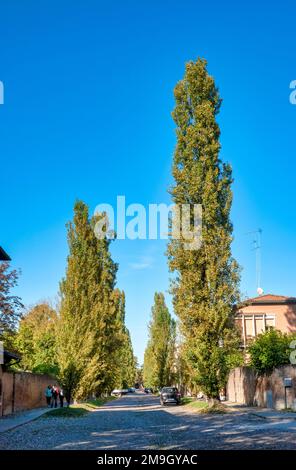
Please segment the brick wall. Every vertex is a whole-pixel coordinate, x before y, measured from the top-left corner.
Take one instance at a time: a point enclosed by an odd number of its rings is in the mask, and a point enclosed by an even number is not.
[[[287,389],[287,407],[295,409],[296,403],[296,366],[288,365],[275,369],[271,375],[257,376],[253,369],[249,367],[244,367],[233,369],[229,376],[227,387],[227,400],[249,406],[255,405],[256,406],[273,408],[282,410],[285,406],[285,395],[284,378],[292,378],[292,388]]]
[[[2,405],[2,415],[7,415],[12,413],[13,411],[13,374],[3,373],[2,378],[2,401],[1,399]]]
[[[46,402],[44,394],[46,387],[50,384],[57,384],[56,380],[50,376],[25,372],[19,373],[3,372],[0,376],[0,380],[2,384],[2,392],[0,410],[0,416],[8,415],[12,413],[45,406]]]

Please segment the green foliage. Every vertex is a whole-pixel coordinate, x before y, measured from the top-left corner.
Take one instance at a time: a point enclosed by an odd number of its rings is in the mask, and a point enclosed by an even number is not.
[[[67,418],[78,418],[83,417],[89,413],[89,412],[99,408],[107,403],[116,399],[115,397],[109,396],[110,397],[105,397],[93,399],[88,400],[84,402],[66,407],[53,409],[49,411],[42,416],[44,418],[54,418],[58,417]]]
[[[136,365],[129,331],[125,325],[125,294],[118,289],[114,292],[117,297],[118,320],[120,327],[121,345],[118,349],[117,359],[118,369],[118,378],[114,388],[126,388],[134,386],[136,374]]]
[[[192,409],[200,411],[205,409],[208,408],[208,403],[205,401],[197,400],[193,398],[189,397],[183,397],[181,401],[181,404],[187,406]]]
[[[123,345],[121,349],[121,387],[124,388],[133,387],[135,383],[136,373],[135,362],[134,358],[132,345],[129,330],[126,328],[124,328],[123,335]]]
[[[20,365],[23,369],[38,373],[57,374],[58,368],[56,354],[56,342],[57,312],[46,303],[42,303],[35,306],[23,317],[20,323],[18,332],[15,341],[16,349],[21,353],[22,357]]]
[[[242,350],[238,349],[234,349],[234,350],[229,352],[229,354],[227,354],[226,362],[227,366],[227,370],[229,370],[233,369],[237,367],[241,367],[244,365],[245,361],[244,354]]]
[[[127,345],[128,338],[123,338],[122,307],[119,292],[115,287],[117,266],[112,260],[109,249],[110,241],[107,237],[97,238],[94,232],[95,224],[102,221],[103,213],[90,218],[87,206],[79,200],[75,205],[73,222],[68,223],[68,237],[69,253],[67,264],[66,275],[60,285],[61,301],[60,319],[58,330],[58,348],[59,378],[68,399],[73,396],[78,399],[84,399],[91,395],[99,396],[111,392],[115,385],[120,379],[122,365],[119,360],[119,351],[122,347],[125,339]]]
[[[154,300],[154,305],[152,308],[152,317],[149,326],[149,338],[144,357],[143,377],[145,386],[155,388],[171,384],[173,380],[173,372],[175,348],[176,330],[176,326],[175,322],[172,318],[165,303],[164,295],[161,293],[155,293]]]
[[[13,330],[6,328],[0,335],[0,341],[2,341],[5,349],[11,352],[19,353],[20,352],[18,347],[17,340],[17,330],[13,329]]]
[[[186,397],[182,397],[181,400],[181,404],[184,405],[188,405],[192,403],[195,399],[191,397],[185,396]]]
[[[257,336],[248,347],[248,352],[250,356],[250,363],[260,374],[271,373],[273,369],[282,365],[290,364],[289,357],[291,352],[290,345],[293,338],[294,340],[296,336],[285,334],[274,329],[268,329],[267,331]]]
[[[136,369],[135,384],[142,385],[144,381],[143,376],[143,365],[140,365],[138,362],[138,360],[135,356],[134,358]]]
[[[171,190],[172,197],[175,204],[200,204],[202,208],[202,241],[201,248],[197,250],[185,249],[184,240],[171,240],[168,247],[169,268],[175,275],[172,284],[172,291],[175,311],[180,320],[182,334],[184,338],[184,355],[189,364],[193,379],[210,398],[218,398],[220,390],[225,384],[230,364],[229,357],[237,350],[239,343],[239,335],[234,326],[234,307],[239,298],[238,284],[239,280],[239,268],[231,253],[232,231],[230,212],[232,201],[232,171],[229,165],[221,162],[219,157],[220,145],[219,141],[220,131],[216,118],[221,102],[214,80],[208,73],[205,59],[187,63],[184,79],[177,84],[175,90],[176,105],[173,113],[173,117],[177,126],[177,143],[174,157],[173,172],[175,183]]]
[[[11,291],[17,284],[19,272],[15,270],[9,270],[9,262],[0,262],[0,341],[5,341],[4,347],[8,349],[12,347],[13,337],[16,330],[17,324],[21,317],[23,306],[21,300],[18,296],[12,295]]]

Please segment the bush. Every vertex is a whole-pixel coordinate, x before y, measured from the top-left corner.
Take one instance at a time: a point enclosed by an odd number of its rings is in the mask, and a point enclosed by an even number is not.
[[[256,337],[248,348],[248,352],[250,355],[250,363],[260,374],[271,373],[273,369],[282,365],[289,364],[289,357],[291,352],[290,345],[293,336],[281,332],[274,329],[270,329]]]

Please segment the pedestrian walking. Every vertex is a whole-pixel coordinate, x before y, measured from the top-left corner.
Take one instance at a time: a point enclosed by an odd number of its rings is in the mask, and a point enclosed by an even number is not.
[[[61,389],[60,388],[59,393],[60,406],[61,408],[63,407],[64,397],[63,389]]]
[[[52,389],[51,385],[48,385],[48,386],[45,391],[45,395],[46,399],[47,407],[50,407],[51,405],[52,393]]]
[[[51,408],[57,408],[57,406],[58,390],[56,386],[53,386],[52,389],[52,393]]]

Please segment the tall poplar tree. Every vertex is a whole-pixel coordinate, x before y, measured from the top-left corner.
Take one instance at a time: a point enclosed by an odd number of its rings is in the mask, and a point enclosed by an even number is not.
[[[99,395],[110,392],[114,386],[116,361],[116,352],[122,341],[119,334],[120,326],[114,289],[116,278],[117,265],[112,261],[109,249],[110,240],[105,237],[101,239],[95,238],[94,227],[100,215],[89,219],[88,208],[83,202],[79,201],[75,204],[73,222],[68,223],[68,236],[69,254],[67,262],[66,276],[60,284],[61,300],[60,319],[58,329],[57,351],[60,379],[69,397],[83,398],[92,394]]]
[[[231,253],[232,232],[233,228],[230,219],[230,213],[232,201],[232,170],[229,164],[223,163],[219,157],[220,147],[220,130],[216,118],[220,108],[221,100],[213,78],[207,73],[207,62],[202,59],[187,63],[184,77],[176,86],[174,92],[176,105],[172,115],[177,127],[177,141],[172,170],[175,183],[170,190],[174,204],[202,204],[202,241],[200,249],[188,250],[182,240],[171,240],[168,247],[169,268],[174,274],[172,285],[175,311],[180,320],[182,333],[185,339],[186,355],[194,374],[194,379],[210,399],[218,399],[220,390],[224,386],[228,370],[230,355],[236,350],[238,339],[234,326],[234,306],[238,299],[239,268]]]
[[[172,378],[172,373],[174,357],[175,337],[176,326],[175,322],[172,318],[166,305],[163,293],[155,293],[154,299],[154,303],[151,314],[151,320],[149,324],[149,337],[147,347],[145,351],[143,372],[144,382],[145,386],[158,387],[169,385]]]
[[[133,349],[129,330],[128,329],[125,324],[125,292],[118,290],[114,293],[117,295],[118,306],[118,310],[120,329],[121,340],[122,342],[121,346],[118,350],[117,358],[118,364],[118,372],[117,374],[118,378],[116,384],[116,388],[126,388],[134,386],[136,377],[136,364],[133,352]]]

